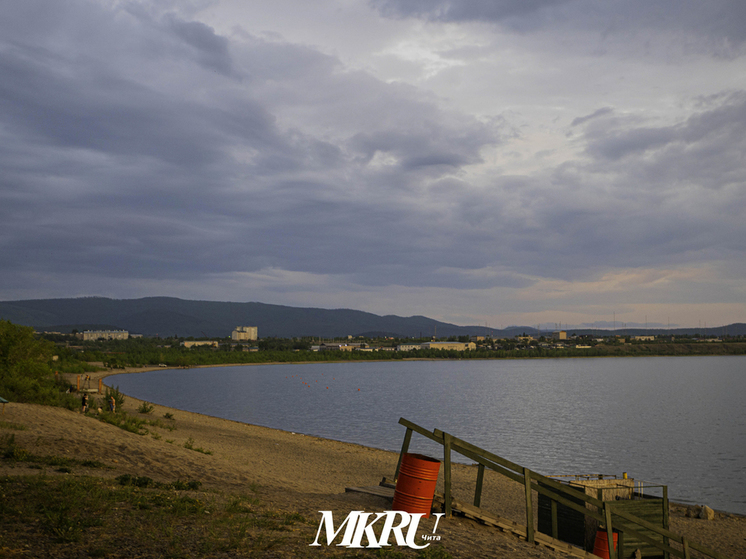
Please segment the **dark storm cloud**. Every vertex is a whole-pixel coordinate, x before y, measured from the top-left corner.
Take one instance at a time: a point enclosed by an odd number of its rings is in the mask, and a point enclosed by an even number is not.
[[[580,117],[576,117],[571,123],[571,126],[577,126],[597,117],[607,115],[613,112],[613,109],[610,107],[605,107],[600,109],[599,109],[588,115]]]
[[[519,17],[534,14],[544,8],[565,4],[573,0],[415,0],[371,0],[370,4],[380,10],[382,14],[392,17],[418,17],[441,21],[497,21],[513,17]]]
[[[166,27],[171,29],[176,36],[195,49],[199,63],[207,68],[226,75],[230,75],[232,66],[231,59],[228,50],[228,39],[216,35],[213,29],[203,23],[182,21],[172,15],[164,19]]]
[[[594,30],[604,35],[635,34],[648,29],[688,34],[683,40],[692,49],[691,38],[697,36],[706,38],[706,44],[698,46],[718,55],[731,56],[739,52],[746,38],[746,4],[738,0],[713,0],[706,2],[695,0],[667,0],[652,2],[645,0],[597,2],[593,0],[417,0],[370,0],[370,4],[386,17],[404,18],[411,17],[444,22],[495,22],[520,31],[535,31],[547,28],[575,28],[587,31]]]
[[[433,217],[426,201],[407,194],[422,187],[421,182],[481,161],[480,149],[499,141],[500,131],[464,115],[444,113],[411,88],[385,84],[363,73],[339,74],[339,61],[305,47],[259,40],[247,35],[232,44],[205,25],[131,4],[111,13],[95,3],[77,2],[57,18],[44,18],[41,33],[27,22],[16,28],[6,22],[0,52],[0,167],[0,215],[4,220],[0,246],[7,285],[19,287],[26,276],[54,269],[59,278],[74,272],[101,278],[164,278],[197,279],[205,275],[275,268],[329,274],[365,273],[375,282],[392,280],[375,267],[383,259],[406,260],[401,247],[423,244],[417,237]],[[336,138],[321,138],[312,129],[315,125],[340,131]],[[315,118],[300,127],[289,125],[295,112]],[[376,153],[396,160],[378,167]],[[47,4],[36,1],[34,11],[43,12]]]
[[[201,121],[212,116],[186,102],[176,102],[121,77],[111,75],[102,68],[82,68],[49,52],[31,53],[19,48],[14,51],[0,53],[0,72],[5,77],[0,84],[0,108],[3,112],[5,125],[22,138],[38,143],[87,149],[125,156],[149,155],[175,164],[200,165],[217,158],[216,148],[208,142],[198,144],[192,132],[201,126]]]
[[[389,154],[400,160],[399,166],[404,170],[414,170],[431,166],[444,166],[456,168],[481,161],[480,148],[495,141],[494,131],[485,126],[475,126],[465,130],[447,130],[434,123],[427,123],[418,130],[387,130],[370,133],[359,133],[352,138],[351,146],[362,154],[369,163],[377,153]]]
[[[599,160],[599,165],[615,165],[620,171],[632,165],[634,175],[644,179],[646,185],[671,181],[695,183],[711,190],[733,184],[741,185],[746,179],[746,173],[743,167],[743,155],[746,151],[746,140],[742,131],[746,128],[746,92],[733,92],[727,95],[714,97],[706,109],[692,115],[682,122],[667,126],[651,126],[611,116],[594,120],[586,123],[585,139],[588,154]]]

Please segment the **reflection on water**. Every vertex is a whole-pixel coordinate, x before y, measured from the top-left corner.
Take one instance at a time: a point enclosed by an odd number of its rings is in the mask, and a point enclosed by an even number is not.
[[[746,409],[742,401],[746,386],[746,357],[658,357],[638,358],[394,362],[248,366],[165,371],[111,377],[106,381],[129,395],[165,405],[229,419],[392,450],[399,450],[405,429],[396,422],[402,416],[428,429],[438,428],[543,474],[622,473],[650,482],[667,484],[672,501],[707,504],[717,509],[746,514]],[[432,455],[442,452],[437,446],[415,435],[412,449]]]

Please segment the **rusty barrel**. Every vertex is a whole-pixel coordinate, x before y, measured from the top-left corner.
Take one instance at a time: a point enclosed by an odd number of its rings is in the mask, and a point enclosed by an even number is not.
[[[393,500],[393,510],[399,510],[411,513],[424,513],[424,518],[429,518],[440,466],[440,461],[422,454],[405,453],[401,463]]]
[[[593,554],[603,559],[610,559],[607,530],[603,529],[598,529],[595,540]],[[618,537],[618,533],[613,533],[613,539],[614,549],[617,550]]]

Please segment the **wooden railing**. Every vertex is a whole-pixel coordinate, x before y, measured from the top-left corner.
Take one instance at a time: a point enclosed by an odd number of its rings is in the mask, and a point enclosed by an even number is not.
[[[614,531],[618,532],[618,544],[620,555],[624,558],[624,538],[634,538],[660,550],[665,558],[670,555],[684,559],[691,559],[691,550],[695,550],[712,559],[729,559],[723,555],[702,546],[668,530],[668,506],[667,489],[663,486],[663,526],[657,525],[622,510],[620,506],[621,501],[606,501],[588,495],[584,492],[537,473],[438,429],[430,431],[401,417],[399,422],[406,430],[394,478],[398,479],[402,458],[409,448],[413,431],[443,446],[444,457],[443,464],[445,513],[448,518],[452,515],[451,470],[451,453],[456,452],[477,463],[477,472],[473,502],[475,507],[480,507],[485,468],[487,468],[523,485],[525,489],[526,511],[526,540],[534,544],[535,531],[533,508],[533,492],[547,497],[551,503],[551,537],[558,539],[558,523],[557,506],[560,504],[597,520],[606,529],[610,559],[617,559],[613,536]],[[672,547],[670,543],[675,543],[682,547]]]

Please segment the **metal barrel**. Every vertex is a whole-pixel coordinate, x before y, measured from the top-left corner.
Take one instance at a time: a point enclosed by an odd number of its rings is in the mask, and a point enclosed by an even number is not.
[[[394,495],[393,510],[400,510],[411,513],[424,513],[424,518],[429,518],[440,466],[440,461],[424,455],[419,454],[405,453],[402,459]]]
[[[593,554],[603,559],[610,559],[609,550],[608,537],[606,529],[598,529],[595,541]],[[618,537],[618,533],[613,533],[613,537],[614,549],[617,550]]]

